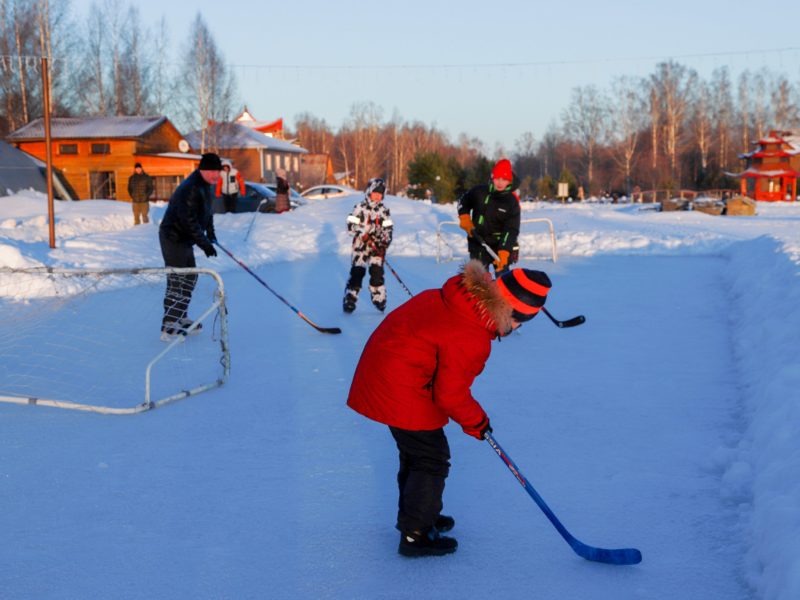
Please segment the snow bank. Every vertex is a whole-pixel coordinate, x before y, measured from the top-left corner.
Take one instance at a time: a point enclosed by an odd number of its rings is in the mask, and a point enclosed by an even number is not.
[[[752,544],[746,558],[746,574],[749,582],[762,598],[769,600],[795,600],[800,597],[800,462],[800,362],[797,351],[800,314],[800,266],[787,255],[785,245],[769,237],[762,237],[755,240],[730,246],[728,276],[731,328],[742,394],[744,431],[723,481],[726,487],[724,492],[730,501],[738,504],[745,530]]]

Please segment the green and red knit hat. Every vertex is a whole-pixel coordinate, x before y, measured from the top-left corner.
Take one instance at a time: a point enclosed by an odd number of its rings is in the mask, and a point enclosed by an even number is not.
[[[519,322],[524,322],[534,318],[545,303],[547,294],[552,286],[551,282],[547,274],[541,271],[517,268],[505,273],[495,281],[502,296],[512,306],[512,317]]]

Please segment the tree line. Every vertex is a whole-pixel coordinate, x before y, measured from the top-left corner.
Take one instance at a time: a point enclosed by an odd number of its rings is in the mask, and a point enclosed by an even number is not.
[[[455,141],[441,130],[417,121],[407,121],[396,113],[386,120],[381,107],[369,102],[354,102],[348,117],[338,128],[309,113],[297,114],[289,136],[311,152],[329,154],[337,171],[348,173],[353,184],[362,187],[371,176],[384,176],[391,190],[450,202],[473,183],[487,179],[493,160],[503,155],[512,158],[523,196],[554,197],[558,181],[568,182],[573,198],[582,186],[586,195],[605,193],[630,194],[632,189],[729,188],[736,184],[726,173],[740,169],[739,155],[772,129],[787,130],[800,127],[800,95],[797,83],[767,68],[742,72],[735,81],[727,67],[718,67],[705,79],[689,66],[666,60],[645,77],[617,76],[606,89],[591,85],[574,87],[567,105],[538,140],[529,132],[521,132],[513,149],[495,148],[490,154],[481,141],[461,133]],[[241,106],[235,74],[225,60],[201,14],[195,16],[175,62],[169,59],[169,28],[163,17],[156,25],[144,25],[136,5],[110,0],[93,4],[86,19],[78,22],[67,1],[31,0],[0,0],[0,137],[43,115],[40,56],[51,57],[51,100],[54,116],[141,115],[165,114],[183,131],[203,130],[208,121],[228,121]]]

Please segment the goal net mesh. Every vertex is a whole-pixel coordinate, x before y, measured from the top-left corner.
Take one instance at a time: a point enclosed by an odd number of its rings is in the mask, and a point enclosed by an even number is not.
[[[21,404],[40,404],[98,412],[121,413],[139,412],[221,384],[228,375],[227,329],[222,282],[214,272],[204,269],[139,269],[79,270],[39,269],[0,269],[0,401]],[[167,273],[198,276],[189,309],[190,318],[201,321],[203,330],[174,344],[160,340]]]

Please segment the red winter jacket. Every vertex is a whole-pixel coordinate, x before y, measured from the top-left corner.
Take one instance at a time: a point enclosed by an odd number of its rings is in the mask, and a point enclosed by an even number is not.
[[[348,406],[367,417],[387,425],[409,430],[433,430],[443,427],[451,418],[463,427],[475,427],[486,417],[483,409],[472,396],[470,388],[476,376],[481,373],[490,354],[492,340],[499,331],[509,331],[511,323],[511,306],[500,296],[495,284],[479,261],[471,261],[465,267],[463,273],[448,280],[442,288],[422,292],[389,314],[372,334],[365,347],[355,372],[348,399]]]

